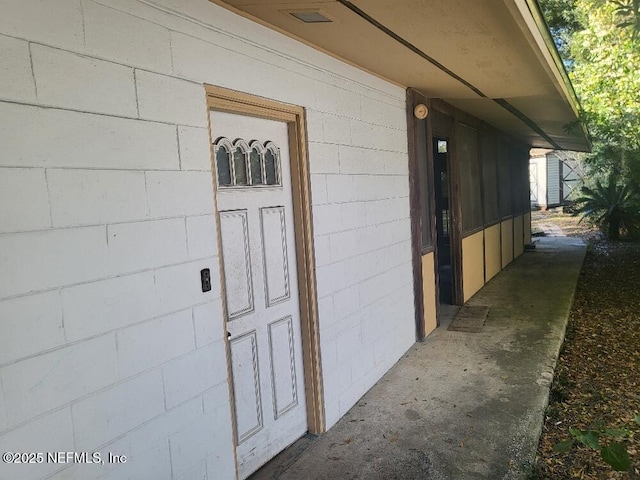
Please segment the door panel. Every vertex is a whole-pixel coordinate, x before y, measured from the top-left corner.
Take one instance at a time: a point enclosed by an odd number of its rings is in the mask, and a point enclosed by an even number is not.
[[[290,167],[288,125],[284,122],[222,112],[211,111],[211,121],[216,177],[216,197],[220,220],[221,250],[228,318],[227,325],[230,341],[232,380],[237,436],[236,453],[240,478],[245,478],[307,431],[307,421],[303,371],[301,334]]]
[[[227,303],[230,320],[245,313],[253,311],[253,295],[251,265],[249,249],[248,216],[247,210],[221,212],[220,218],[222,237],[223,256],[225,263],[225,276]]]
[[[254,331],[230,341],[233,376],[233,388],[235,395],[236,423],[239,443],[241,443],[263,427],[262,412],[262,405],[260,393],[260,383],[257,350],[256,332]]]
[[[263,244],[263,257],[265,273],[265,285],[267,306],[271,306],[278,302],[289,298],[290,292],[288,265],[288,251],[286,233],[285,208],[281,207],[262,208],[260,211],[261,215],[262,236]]]
[[[295,365],[295,358],[294,333],[291,316],[269,324],[269,341],[271,362],[274,415],[276,419],[292,408],[296,406],[298,402],[297,379]]]

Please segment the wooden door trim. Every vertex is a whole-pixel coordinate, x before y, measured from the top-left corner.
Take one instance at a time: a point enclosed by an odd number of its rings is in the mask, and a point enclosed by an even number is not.
[[[208,111],[213,110],[246,115],[272,120],[284,121],[288,124],[295,234],[302,341],[305,392],[306,396],[308,431],[315,434],[324,432],[326,428],[323,393],[319,335],[317,291],[316,284],[311,199],[310,175],[307,144],[305,108],[286,104],[249,94],[211,85],[205,85],[206,98]],[[222,268],[222,255],[219,256],[225,331],[227,314],[224,290],[224,272]],[[215,159],[212,147],[211,154],[212,175],[215,192],[217,189]],[[216,196],[214,194],[214,203],[216,218],[218,225],[218,245],[221,246],[220,229],[220,222]],[[228,378],[231,379],[230,347],[226,341]],[[237,433],[234,419],[234,438]],[[211,124],[208,135],[212,135]],[[214,139],[210,138],[210,146]]]

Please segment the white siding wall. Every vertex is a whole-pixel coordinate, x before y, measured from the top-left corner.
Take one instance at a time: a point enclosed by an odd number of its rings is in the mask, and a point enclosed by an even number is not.
[[[554,155],[547,155],[547,163],[546,161],[547,168],[546,172],[547,174],[546,193],[548,206],[557,206],[561,203],[560,192],[560,159]]]
[[[537,178],[537,188],[536,192],[537,200],[538,205],[545,209],[547,202],[547,161],[545,156],[530,159],[530,164],[536,166]]]
[[[414,342],[406,131],[403,90],[226,11],[205,0],[49,0],[0,0],[0,335],[0,451],[109,451],[129,457],[126,465],[0,465],[1,478],[172,478],[226,479],[235,477],[225,356],[205,100],[203,82],[307,107],[325,399],[328,427],[335,423]],[[213,290],[201,293],[199,270],[212,268]]]

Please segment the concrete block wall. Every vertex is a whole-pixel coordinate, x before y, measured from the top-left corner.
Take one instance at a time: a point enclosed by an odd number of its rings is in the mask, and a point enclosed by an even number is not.
[[[203,83],[218,85],[305,107],[307,111],[326,415],[328,426],[333,425],[415,341],[411,268],[406,131],[403,90],[203,0],[0,0],[0,353],[0,451],[101,451],[127,456],[127,464],[83,465],[0,465],[0,478],[83,478],[229,479],[235,477],[230,407],[226,371],[206,105]],[[201,293],[199,270],[210,267],[214,284],[211,292]]]

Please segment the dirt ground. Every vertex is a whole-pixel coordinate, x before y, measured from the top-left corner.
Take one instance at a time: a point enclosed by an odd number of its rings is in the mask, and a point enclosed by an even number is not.
[[[558,226],[566,235],[583,237],[588,243],[588,250],[580,277],[566,332],[566,336],[555,374],[536,462],[527,473],[528,479],[640,479],[640,427],[635,420],[640,411],[640,243],[606,241],[597,230],[569,215],[558,212],[534,212],[532,219],[533,232]],[[571,438],[569,427],[603,432],[607,429],[624,429],[624,436],[613,438],[601,432],[599,439],[601,446],[620,440],[626,445],[631,461],[631,466],[628,472],[616,472],[600,458],[600,452],[591,448],[575,445],[566,452],[558,452],[553,448],[560,442]]]

